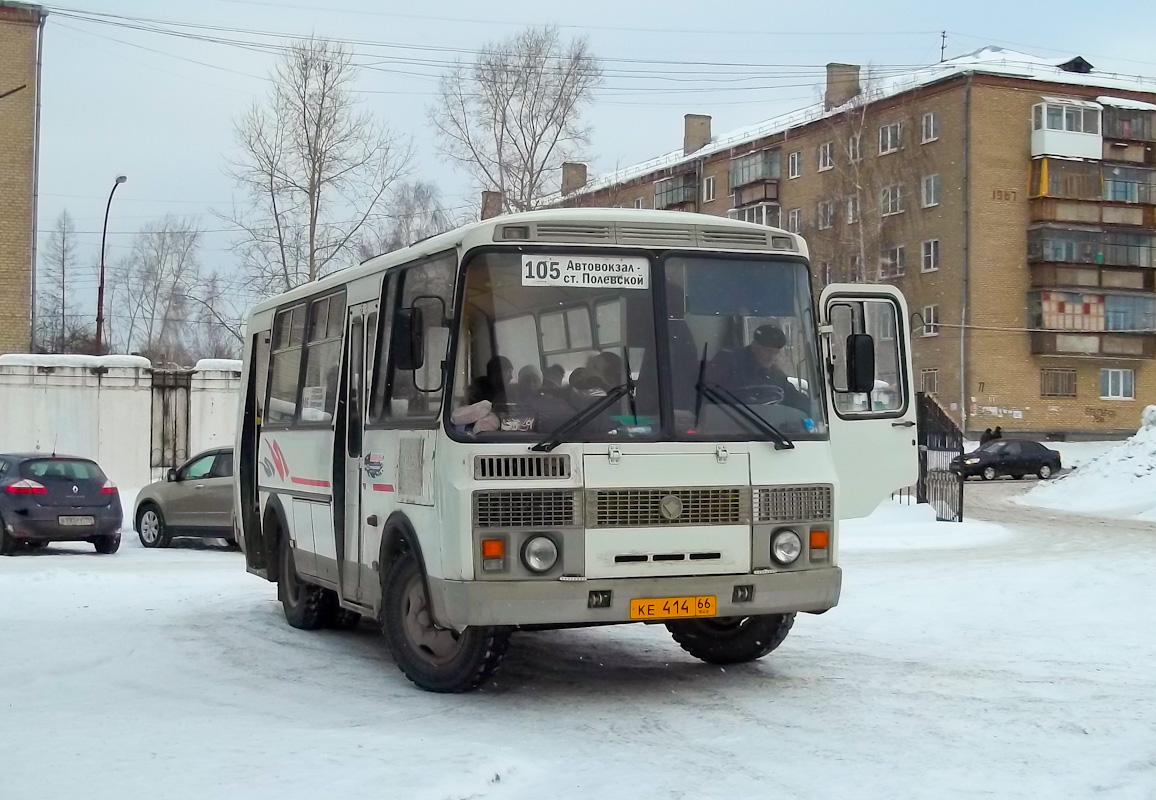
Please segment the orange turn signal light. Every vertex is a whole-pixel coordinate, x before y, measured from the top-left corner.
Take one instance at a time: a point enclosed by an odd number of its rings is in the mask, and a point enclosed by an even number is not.
[[[486,559],[499,559],[504,557],[504,539],[482,539],[482,556]]]
[[[829,547],[829,532],[825,530],[812,530],[810,533],[810,549],[823,549]]]

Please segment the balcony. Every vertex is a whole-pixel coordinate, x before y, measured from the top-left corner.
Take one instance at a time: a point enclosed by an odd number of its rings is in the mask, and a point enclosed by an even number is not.
[[[1118,107],[1106,105],[1103,111],[1103,138],[1112,140],[1143,143],[1156,143],[1156,105],[1131,101],[1126,101],[1129,107]],[[1112,102],[1110,98],[1102,98],[1105,104]]]
[[[1101,105],[1091,102],[1065,98],[1045,98],[1045,102],[1033,106],[1031,144],[1032,156],[1054,156],[1085,159],[1099,159],[1102,153],[1103,141],[1100,130]]]
[[[1156,336],[1149,334],[1068,333],[1048,331],[1033,331],[1030,335],[1031,354],[1035,355],[1114,359],[1151,359],[1156,357]]]
[[[1031,334],[1032,353],[1042,355],[1069,355],[1089,357],[1151,358],[1156,356],[1156,297],[1134,294],[1107,294],[1082,292],[1037,291],[1029,293],[1029,326],[1034,329]]]
[[[1046,197],[1036,197],[1030,199],[1029,214],[1030,221],[1034,223],[1061,223],[1095,225],[1122,225],[1151,228],[1156,227],[1156,208],[1151,206],[1133,205],[1117,205],[1106,203],[1102,200],[1081,200]]]
[[[694,174],[686,173],[662,180],[655,183],[654,198],[654,208],[659,209],[667,209],[676,208],[695,203],[697,198],[697,187]]]
[[[780,152],[777,148],[749,154],[733,160],[729,172],[730,189],[737,194],[740,189],[773,182],[776,193],[763,197],[753,198],[747,202],[762,200],[772,200],[777,198],[777,183],[781,175]]]
[[[1027,237],[1027,254],[1029,263],[1041,263],[1148,268],[1156,267],[1156,234],[1080,229],[1042,227],[1029,230]]]

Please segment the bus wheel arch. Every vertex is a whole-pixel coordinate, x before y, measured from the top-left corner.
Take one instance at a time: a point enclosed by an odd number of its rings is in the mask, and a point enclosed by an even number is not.
[[[269,581],[276,583],[279,578],[281,566],[279,555],[280,538],[289,535],[289,528],[285,511],[283,504],[279,496],[274,494],[268,498],[262,518],[261,534],[265,552],[272,555],[267,559],[267,572]]]

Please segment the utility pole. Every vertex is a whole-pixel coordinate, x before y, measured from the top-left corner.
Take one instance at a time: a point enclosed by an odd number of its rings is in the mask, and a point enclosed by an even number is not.
[[[126,176],[121,175],[116,178],[108,199],[102,232],[101,251],[99,273],[98,301],[95,344],[96,354],[100,356],[103,352],[104,297],[105,289],[105,243],[107,232],[108,218],[112,200],[118,186],[128,181]]]
[[[945,59],[945,53],[947,34],[945,30],[941,32],[941,53],[940,62],[942,63]]]

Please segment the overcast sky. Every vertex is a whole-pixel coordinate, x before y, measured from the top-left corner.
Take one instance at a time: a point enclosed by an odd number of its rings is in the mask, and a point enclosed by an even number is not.
[[[621,0],[486,0],[482,2],[401,3],[394,0],[163,0],[71,0],[48,20],[44,55],[40,225],[42,246],[61,209],[68,207],[83,234],[82,261],[95,266],[105,199],[117,173],[130,178],[117,192],[110,223],[108,261],[124,254],[130,233],[149,220],[170,212],[198,216],[207,230],[202,262],[209,268],[231,267],[230,237],[210,210],[229,206],[234,190],[222,167],[231,150],[232,119],[265,91],[274,56],[253,50],[133,29],[137,23],[99,24],[67,17],[64,8],[248,31],[213,35],[264,42],[252,31],[290,35],[318,34],[375,44],[355,46],[356,59],[383,67],[363,73],[359,85],[365,103],[416,144],[416,174],[440,185],[446,205],[459,208],[474,199],[466,178],[440,159],[431,146],[426,114],[443,63],[530,24],[558,24],[566,35],[587,35],[608,73],[589,118],[594,128],[590,158],[593,173],[624,166],[681,146],[683,113],[712,114],[716,135],[813,102],[820,96],[823,64],[836,60],[893,69],[939,61],[941,30],[946,30],[948,58],[991,43],[1043,56],[1085,55],[1098,69],[1156,76],[1156,57],[1151,48],[1156,12],[1145,2],[1015,3],[978,0],[962,3],[892,0],[885,4],[848,0],[791,4]]]

